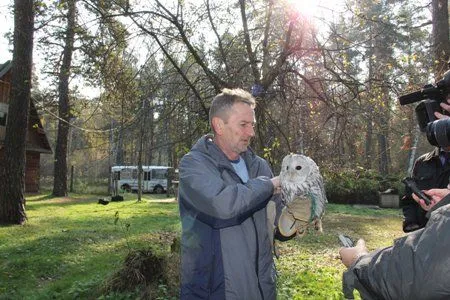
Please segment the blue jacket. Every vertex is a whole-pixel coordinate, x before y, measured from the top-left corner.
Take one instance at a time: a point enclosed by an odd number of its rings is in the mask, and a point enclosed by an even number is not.
[[[183,157],[180,163],[179,206],[182,225],[181,290],[181,299],[276,299],[276,275],[267,228],[266,205],[273,195],[273,186],[270,180],[272,173],[266,161],[255,155],[250,149],[240,156],[246,161],[250,179],[244,184],[236,173],[226,156],[213,142],[209,135],[199,139],[190,152]]]

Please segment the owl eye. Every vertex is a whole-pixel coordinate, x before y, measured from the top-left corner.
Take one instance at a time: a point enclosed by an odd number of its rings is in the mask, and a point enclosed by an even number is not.
[[[296,166],[296,170],[301,170],[303,168],[300,166]]]

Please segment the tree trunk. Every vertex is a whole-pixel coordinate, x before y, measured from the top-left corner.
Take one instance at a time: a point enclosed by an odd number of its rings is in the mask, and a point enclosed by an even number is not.
[[[149,149],[147,149],[147,161],[149,165],[152,165],[154,160],[155,135],[154,134],[155,129],[154,128],[155,124],[154,119],[154,109],[151,103],[147,113],[148,115],[148,126],[146,123],[148,133],[148,137]]]
[[[373,53],[375,58],[376,64],[374,67],[372,80],[374,80],[374,96],[379,99],[376,107],[378,114],[376,122],[378,146],[378,169],[381,175],[385,176],[389,174],[390,156],[389,137],[390,109],[390,101],[389,90],[386,84],[389,81],[387,76],[388,72],[387,65],[392,55],[388,47],[385,47],[388,37],[384,32],[384,28],[382,28],[381,23],[376,23],[375,27],[374,46]]]
[[[414,164],[416,157],[417,147],[419,139],[420,134],[420,130],[418,125],[416,125],[414,130],[413,133],[413,143],[412,143],[410,151],[409,150],[408,162],[407,175],[412,174],[412,169],[413,171]]]
[[[387,175],[389,174],[389,167],[388,169],[389,164],[388,147],[388,142],[387,137],[384,133],[379,133],[378,135],[378,139],[379,159],[379,170],[380,174]]]
[[[26,221],[25,202],[24,196],[25,176],[26,144],[31,88],[32,63],[34,18],[34,5],[32,0],[14,0],[14,49],[13,53],[11,86],[8,116],[6,127],[5,144],[3,159],[0,160],[0,223],[7,224],[22,224]]]
[[[54,177],[53,196],[67,196],[67,151],[70,115],[69,88],[69,81],[71,70],[71,63],[74,44],[76,9],[76,0],[68,0],[67,29],[66,28],[65,44],[63,52],[63,59],[59,77],[59,114],[58,129],[55,153]]]
[[[124,163],[124,159],[123,140],[123,134],[124,128],[123,121],[121,121],[121,124],[117,134],[116,152],[115,161],[115,165],[123,165]]]
[[[442,77],[443,73],[449,68],[448,63],[450,52],[449,32],[448,11],[448,0],[432,0],[432,15],[433,25],[432,29],[433,43],[435,62],[435,79],[438,80]]]
[[[366,122],[366,126],[365,153],[365,168],[368,169],[372,169],[373,153],[372,149],[373,147],[373,132],[372,115],[368,114]]]
[[[390,152],[389,138],[390,122],[390,110],[389,112],[390,102],[389,91],[384,85],[380,88],[383,99],[383,104],[380,109],[380,123],[378,124],[379,130],[378,138],[379,158],[379,172],[383,175],[388,175],[390,170],[389,166],[391,165]],[[382,82],[386,82],[387,80],[384,75],[381,75]]]
[[[71,168],[70,177],[70,186],[69,191],[72,192],[74,191],[73,185],[74,179],[74,167],[72,164]]]
[[[373,117],[370,112],[374,109],[373,105],[369,101],[366,105],[366,112],[367,110],[366,119],[366,131],[365,136],[366,134],[365,143],[365,169],[372,169],[373,161],[374,157],[373,146],[374,142],[373,141]],[[373,77],[374,69],[373,65],[374,63],[371,58],[369,61],[369,78]],[[369,91],[373,91],[372,81],[369,81]],[[372,48],[369,53],[371,57],[373,53]],[[370,31],[372,31],[372,27],[370,27]],[[373,35],[371,32],[371,37]]]
[[[142,198],[143,176],[143,167],[142,169],[143,164],[142,160],[143,156],[143,148],[145,132],[146,121],[147,109],[146,103],[146,99],[143,99],[143,104],[141,116],[142,120],[141,120],[139,136],[139,140],[138,159],[138,202],[141,202]]]

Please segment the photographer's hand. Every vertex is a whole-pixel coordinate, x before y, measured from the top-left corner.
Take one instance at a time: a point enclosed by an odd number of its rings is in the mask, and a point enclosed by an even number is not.
[[[355,247],[343,248],[341,248],[339,252],[341,259],[342,263],[347,267],[350,267],[359,257],[363,255],[368,254],[368,250],[363,239],[359,239],[357,242]]]
[[[448,112],[450,112],[450,105],[448,104],[450,100],[450,99],[447,99],[447,103],[443,102],[440,103],[440,106],[445,110]],[[450,117],[448,116],[438,112],[435,112],[434,115],[439,119],[445,119]]]
[[[450,193],[450,190],[446,188],[442,189],[434,189],[426,190],[422,191],[426,194],[429,195],[431,199],[431,203],[428,205],[426,205],[424,200],[419,198],[414,194],[412,194],[412,196],[417,203],[426,211],[430,210],[434,205],[440,201],[446,196]]]

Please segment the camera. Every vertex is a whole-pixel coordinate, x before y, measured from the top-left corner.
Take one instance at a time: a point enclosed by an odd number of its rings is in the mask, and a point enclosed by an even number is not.
[[[440,108],[440,103],[446,101],[450,88],[450,69],[444,74],[443,78],[434,85],[430,84],[425,85],[421,90],[400,96],[398,99],[401,105],[406,105],[420,101],[415,109],[416,116],[418,121],[420,130],[425,133],[428,141],[432,146],[446,147],[450,146],[450,118],[437,120],[433,112],[439,112],[448,115],[450,113]]]

